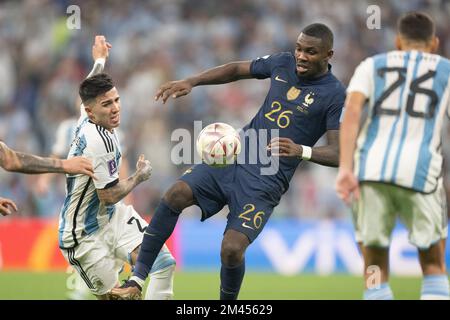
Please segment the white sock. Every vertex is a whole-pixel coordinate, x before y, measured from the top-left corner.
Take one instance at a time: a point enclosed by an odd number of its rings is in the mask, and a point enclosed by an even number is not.
[[[145,294],[145,300],[173,300],[173,281],[175,268],[175,264],[174,264],[150,274],[150,281]]]

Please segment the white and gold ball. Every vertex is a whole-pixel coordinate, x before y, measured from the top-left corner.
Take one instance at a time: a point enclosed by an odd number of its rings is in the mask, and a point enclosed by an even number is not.
[[[197,139],[196,144],[197,151],[203,162],[211,166],[215,166],[219,167],[228,165],[234,163],[237,155],[241,152],[241,144],[238,132],[231,126],[225,123],[217,122],[206,126],[200,133]]]

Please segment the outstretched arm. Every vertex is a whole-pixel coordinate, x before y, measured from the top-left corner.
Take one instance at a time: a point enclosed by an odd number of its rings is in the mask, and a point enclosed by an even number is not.
[[[311,151],[308,155],[302,145],[296,144],[290,139],[282,137],[273,138],[267,148],[272,151],[272,156],[281,156],[298,157],[321,165],[333,167],[337,167],[339,163],[339,130],[328,130],[326,134],[327,136],[327,145],[318,147],[314,147],[309,149]]]
[[[251,61],[240,61],[236,62],[232,62],[213,68],[207,70],[201,73],[183,80],[167,82],[160,87],[156,94],[155,98],[156,102],[161,97],[164,104],[169,97],[176,98],[186,95],[191,91],[193,87],[203,85],[212,85],[228,83],[242,79],[248,79],[253,77],[250,70]]]
[[[14,172],[29,173],[29,174],[36,173],[48,173],[53,172],[57,173],[80,174],[85,174],[94,177],[91,161],[85,158],[80,157],[76,157],[66,160],[40,157],[38,156],[15,151],[11,149],[4,143],[0,141],[0,164],[5,170]]]
[[[103,72],[105,62],[109,55],[109,51],[112,47],[110,43],[106,42],[106,38],[102,35],[97,35],[95,38],[93,47],[92,48],[92,57],[94,61],[94,64],[93,68],[86,78],[88,78],[92,76],[100,73]]]
[[[149,179],[152,169],[150,162],[141,155],[138,160],[136,167],[136,172],[131,176],[126,179],[120,181],[113,186],[105,189],[97,189],[97,193],[100,201],[106,205],[112,205],[118,202],[128,195],[136,186],[145,181]]]
[[[341,150],[340,159],[340,166],[335,186],[338,195],[345,203],[350,203],[352,199],[352,194],[357,200],[359,197],[359,184],[353,172],[354,161],[353,157],[356,146],[356,142],[360,125],[360,119],[362,111],[366,98],[364,94],[360,92],[352,92],[348,94],[345,104],[345,114],[341,125],[340,146]]]

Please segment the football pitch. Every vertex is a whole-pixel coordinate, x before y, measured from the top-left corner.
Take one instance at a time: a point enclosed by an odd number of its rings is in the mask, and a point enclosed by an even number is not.
[[[271,273],[261,273],[249,272],[244,279],[239,299],[254,300],[358,300],[362,298],[362,278],[346,275],[318,276],[305,274],[287,277]],[[19,272],[0,272],[0,300],[11,299],[62,300],[67,299],[68,290],[67,286],[68,274],[63,272],[43,273]],[[218,298],[219,274],[211,272],[178,272],[175,277],[174,284],[175,300],[213,300]],[[421,277],[393,277],[390,282],[395,298],[403,300],[419,299],[421,282]]]

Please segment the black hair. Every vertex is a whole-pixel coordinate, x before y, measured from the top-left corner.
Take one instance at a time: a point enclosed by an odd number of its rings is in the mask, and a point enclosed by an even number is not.
[[[101,95],[107,92],[113,88],[114,84],[112,78],[108,74],[104,73],[100,73],[92,76],[84,80],[80,85],[79,90],[79,94],[84,105],[92,100]]]
[[[310,36],[321,39],[325,47],[329,50],[333,49],[333,44],[334,38],[333,34],[329,27],[324,24],[320,23],[315,23],[309,25],[304,28],[301,32],[309,36]]]
[[[432,19],[428,14],[420,12],[412,11],[414,12],[409,12],[402,16],[398,21],[398,30],[401,36],[409,40],[414,41],[427,42],[432,39],[435,33],[435,27],[434,23]]]

